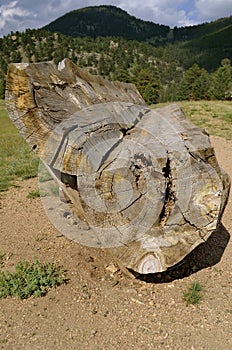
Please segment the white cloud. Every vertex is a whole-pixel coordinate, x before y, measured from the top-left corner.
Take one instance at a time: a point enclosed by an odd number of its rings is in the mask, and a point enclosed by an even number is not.
[[[232,1],[230,0],[196,0],[196,4],[197,16],[200,21],[209,21],[224,17],[226,17],[232,15]]]
[[[26,28],[36,28],[44,26],[57,18],[72,10],[88,6],[107,5],[115,5],[125,10],[130,14],[135,16],[135,17],[161,24],[165,24],[171,26],[185,26],[200,23],[227,16],[232,15],[232,0],[141,0],[52,0],[39,0],[35,1],[27,0],[1,0],[0,9],[0,36],[16,30],[22,31]]]
[[[156,23],[168,25],[172,27],[176,25],[179,26],[192,24],[192,20],[188,19],[186,10],[182,7],[186,4],[186,0],[176,0],[175,2],[172,0],[143,0],[141,5],[141,1],[130,1],[132,2],[124,1],[119,1],[118,6],[122,8],[127,9],[129,13],[139,18],[142,18],[146,20],[149,20]]]
[[[6,27],[7,28],[15,28],[12,30],[19,30],[20,26],[21,20],[26,18],[29,16],[33,16],[33,13],[29,10],[25,8],[18,6],[18,1],[12,1],[7,4],[0,6],[0,30],[2,30]]]

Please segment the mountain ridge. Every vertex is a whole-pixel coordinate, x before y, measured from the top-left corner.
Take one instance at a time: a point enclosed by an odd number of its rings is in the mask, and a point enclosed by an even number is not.
[[[120,37],[131,40],[145,41],[157,46],[169,43],[180,42],[188,42],[194,40],[196,46],[199,39],[200,44],[205,37],[215,35],[218,37],[219,32],[227,28],[227,38],[229,42],[229,35],[232,34],[232,16],[221,18],[213,21],[191,26],[177,27],[172,28],[166,25],[155,23],[151,21],[145,21],[135,17],[118,7],[111,5],[102,5],[98,6],[90,6],[68,12],[63,15],[42,28],[52,32],[59,32],[65,35],[76,37],[82,37],[89,36],[95,38],[99,36],[109,36]]]
[[[126,39],[133,40],[145,41],[150,38],[155,37],[167,37],[170,31],[170,27],[166,25],[157,24],[150,21],[145,21],[132,16],[125,11],[118,7],[110,5],[103,5],[99,6],[91,6],[71,11],[58,18],[42,28],[51,31],[57,31],[63,34],[74,37],[78,36],[80,37],[89,36],[95,38],[98,36],[118,36]]]

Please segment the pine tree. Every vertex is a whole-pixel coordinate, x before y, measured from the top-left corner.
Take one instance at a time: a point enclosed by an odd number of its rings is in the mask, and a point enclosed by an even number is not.
[[[223,60],[222,61],[222,66],[217,69],[212,75],[212,86],[210,90],[210,96],[212,99],[219,100],[224,100],[228,98],[230,99],[230,93],[229,93],[232,87],[232,69],[231,64],[229,59]]]
[[[138,76],[134,76],[134,82],[145,101],[149,103],[155,103],[159,102],[160,91],[161,89],[160,81],[160,77],[157,68],[153,66],[149,68],[151,69],[141,69],[137,75]]]
[[[208,93],[210,81],[208,74],[205,69],[201,69],[197,64],[195,64],[185,72],[183,77],[178,86],[177,91],[177,100],[192,100],[197,99],[197,100],[206,98],[208,97]]]
[[[157,103],[159,98],[159,94],[157,94],[157,90],[153,87],[152,83],[148,83],[143,92],[143,97],[145,101],[149,104],[153,104]]]
[[[112,80],[115,80],[123,82],[130,83],[131,81],[131,77],[128,71],[129,70],[121,69],[123,68],[120,68],[116,69],[114,73],[112,75]]]
[[[209,91],[211,86],[211,78],[207,71],[203,69],[202,68],[201,74],[194,82],[192,85],[192,94],[193,100],[200,100],[204,99],[205,100],[209,99],[210,95]]]
[[[11,61],[15,63],[21,62],[22,58],[22,57],[19,51],[13,51],[12,54]]]

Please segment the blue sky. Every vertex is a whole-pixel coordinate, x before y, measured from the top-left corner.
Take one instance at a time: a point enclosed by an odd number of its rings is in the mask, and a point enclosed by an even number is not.
[[[41,0],[37,1],[25,0],[0,0],[0,36],[5,35],[12,31],[22,31],[27,28],[39,28],[49,23],[55,19],[72,10],[88,6],[99,5],[115,5],[125,10],[130,14],[142,19],[156,23],[169,25],[171,27],[192,25],[211,21],[222,17],[226,17],[232,15],[232,0],[141,0],[94,0]]]

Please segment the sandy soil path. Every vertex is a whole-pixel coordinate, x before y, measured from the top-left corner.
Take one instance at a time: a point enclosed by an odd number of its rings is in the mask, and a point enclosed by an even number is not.
[[[232,244],[230,237],[232,230],[232,200],[231,196],[223,218],[223,224],[216,233],[211,236],[208,242],[192,252],[180,269],[165,277],[160,276],[152,283],[129,279],[119,270],[115,272],[112,258],[106,251],[83,247],[61,236],[49,222],[39,199],[27,199],[28,192],[37,189],[37,180],[33,179],[21,183],[21,188],[12,188],[1,196],[0,221],[0,250],[6,254],[4,269],[12,269],[19,260],[31,260],[35,257],[43,261],[57,261],[66,268],[69,283],[49,291],[46,297],[26,300],[8,299],[0,300],[0,349],[25,350],[68,350],[72,349],[83,350],[128,350],[132,349],[211,350],[232,350]],[[232,142],[215,136],[212,140],[220,164],[232,179]],[[183,293],[194,280],[200,282],[204,286],[202,302],[196,306],[187,306],[183,300]]]

